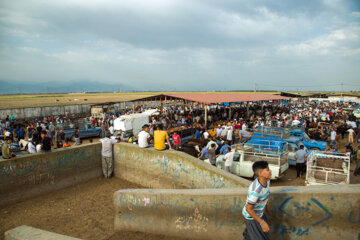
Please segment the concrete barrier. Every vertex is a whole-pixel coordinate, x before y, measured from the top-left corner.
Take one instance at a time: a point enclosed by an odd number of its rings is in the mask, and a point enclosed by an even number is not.
[[[80,239],[67,236],[55,233],[50,232],[35,228],[24,225],[20,226],[12,229],[5,232],[5,240],[82,240]]]
[[[114,144],[114,152],[115,176],[140,185],[151,188],[186,189],[201,188],[226,188],[245,187],[249,185],[250,181],[244,179],[228,173],[222,170],[204,162],[185,153],[177,151],[158,151],[152,148],[140,148],[136,145],[126,143]]]
[[[13,115],[17,119],[23,119],[36,118],[48,116],[55,116],[59,114],[63,115],[67,113],[76,116],[90,116],[91,104],[79,104],[77,105],[52,106],[35,107],[23,108],[0,109],[0,120],[5,120],[7,116]]]
[[[185,237],[201,239],[243,239],[244,222],[241,212],[246,200],[247,188],[239,189],[209,189],[177,190],[121,190],[114,193],[114,204],[116,213],[114,227],[116,231],[139,231],[178,237]],[[271,224],[271,239],[307,239],[311,240],[334,239],[360,239],[360,185],[355,185],[339,186],[286,187],[271,187],[271,213],[269,217]]]
[[[60,149],[47,153],[42,153],[20,156],[15,160],[0,160],[0,206],[10,204],[53,191],[80,183],[102,175],[101,164],[101,143],[88,145],[76,146],[66,149]]]

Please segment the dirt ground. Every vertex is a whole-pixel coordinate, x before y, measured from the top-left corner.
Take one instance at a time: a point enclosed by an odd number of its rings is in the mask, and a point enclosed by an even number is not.
[[[136,232],[123,232],[115,234],[113,229],[114,219],[114,209],[112,199],[113,194],[116,190],[132,188],[140,188],[142,187],[118,178],[114,178],[107,180],[101,177],[81,184],[15,204],[0,209],[0,239],[4,238],[4,232],[12,228],[22,225],[26,225],[57,233],[79,238],[92,240],[115,240],[119,239],[126,240],[138,240],[142,239],[157,240],[169,240],[175,238]]]

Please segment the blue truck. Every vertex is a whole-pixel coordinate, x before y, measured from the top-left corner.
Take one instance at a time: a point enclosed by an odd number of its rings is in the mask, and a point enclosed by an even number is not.
[[[304,146],[308,149],[315,150],[319,150],[323,151],[326,149],[327,143],[328,142],[312,140],[308,135],[307,135],[302,127],[287,128],[265,127],[257,127],[254,132],[254,136],[259,136],[268,138],[273,139],[291,140],[293,142],[300,140]]]
[[[302,139],[303,143],[308,149],[315,150],[319,150],[324,151],[327,145],[327,142],[323,141],[312,140],[304,131],[294,130],[290,130],[290,135],[292,136],[299,137]]]
[[[93,122],[77,122],[71,125],[61,125],[60,128],[63,129],[64,134],[65,132],[66,138],[68,138],[72,140],[70,141],[75,141],[75,128],[78,127],[79,127],[79,135],[80,139],[94,137],[101,137],[102,133],[102,131],[100,127],[93,127],[95,126],[91,123]]]
[[[257,150],[257,151],[266,153],[267,149],[277,150],[282,152],[287,151],[288,153],[288,161],[289,165],[294,166],[296,166],[295,153],[301,147],[299,146],[304,145],[300,139],[295,137],[290,137],[283,139],[264,137],[253,135],[252,139],[250,141],[246,142],[245,146],[253,146],[258,148],[260,150]],[[306,146],[305,149],[306,151]]]

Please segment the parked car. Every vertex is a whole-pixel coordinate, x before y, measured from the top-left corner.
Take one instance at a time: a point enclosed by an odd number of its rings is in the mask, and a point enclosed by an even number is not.
[[[101,128],[99,127],[93,127],[95,126],[91,123],[93,122],[75,122],[77,123],[73,123],[71,126],[67,125],[63,125],[59,127],[62,129],[66,136],[66,138],[70,138],[72,140],[70,141],[75,141],[75,131],[76,127],[79,127],[79,136],[82,140],[84,138],[97,137],[101,137]]]

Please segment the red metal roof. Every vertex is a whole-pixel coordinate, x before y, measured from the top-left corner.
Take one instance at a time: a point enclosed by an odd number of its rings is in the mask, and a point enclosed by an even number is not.
[[[262,93],[185,93],[183,94],[164,94],[167,96],[185,99],[190,101],[203,103],[206,104],[222,103],[239,102],[262,101],[289,99],[291,99],[292,98],[277,95]]]

